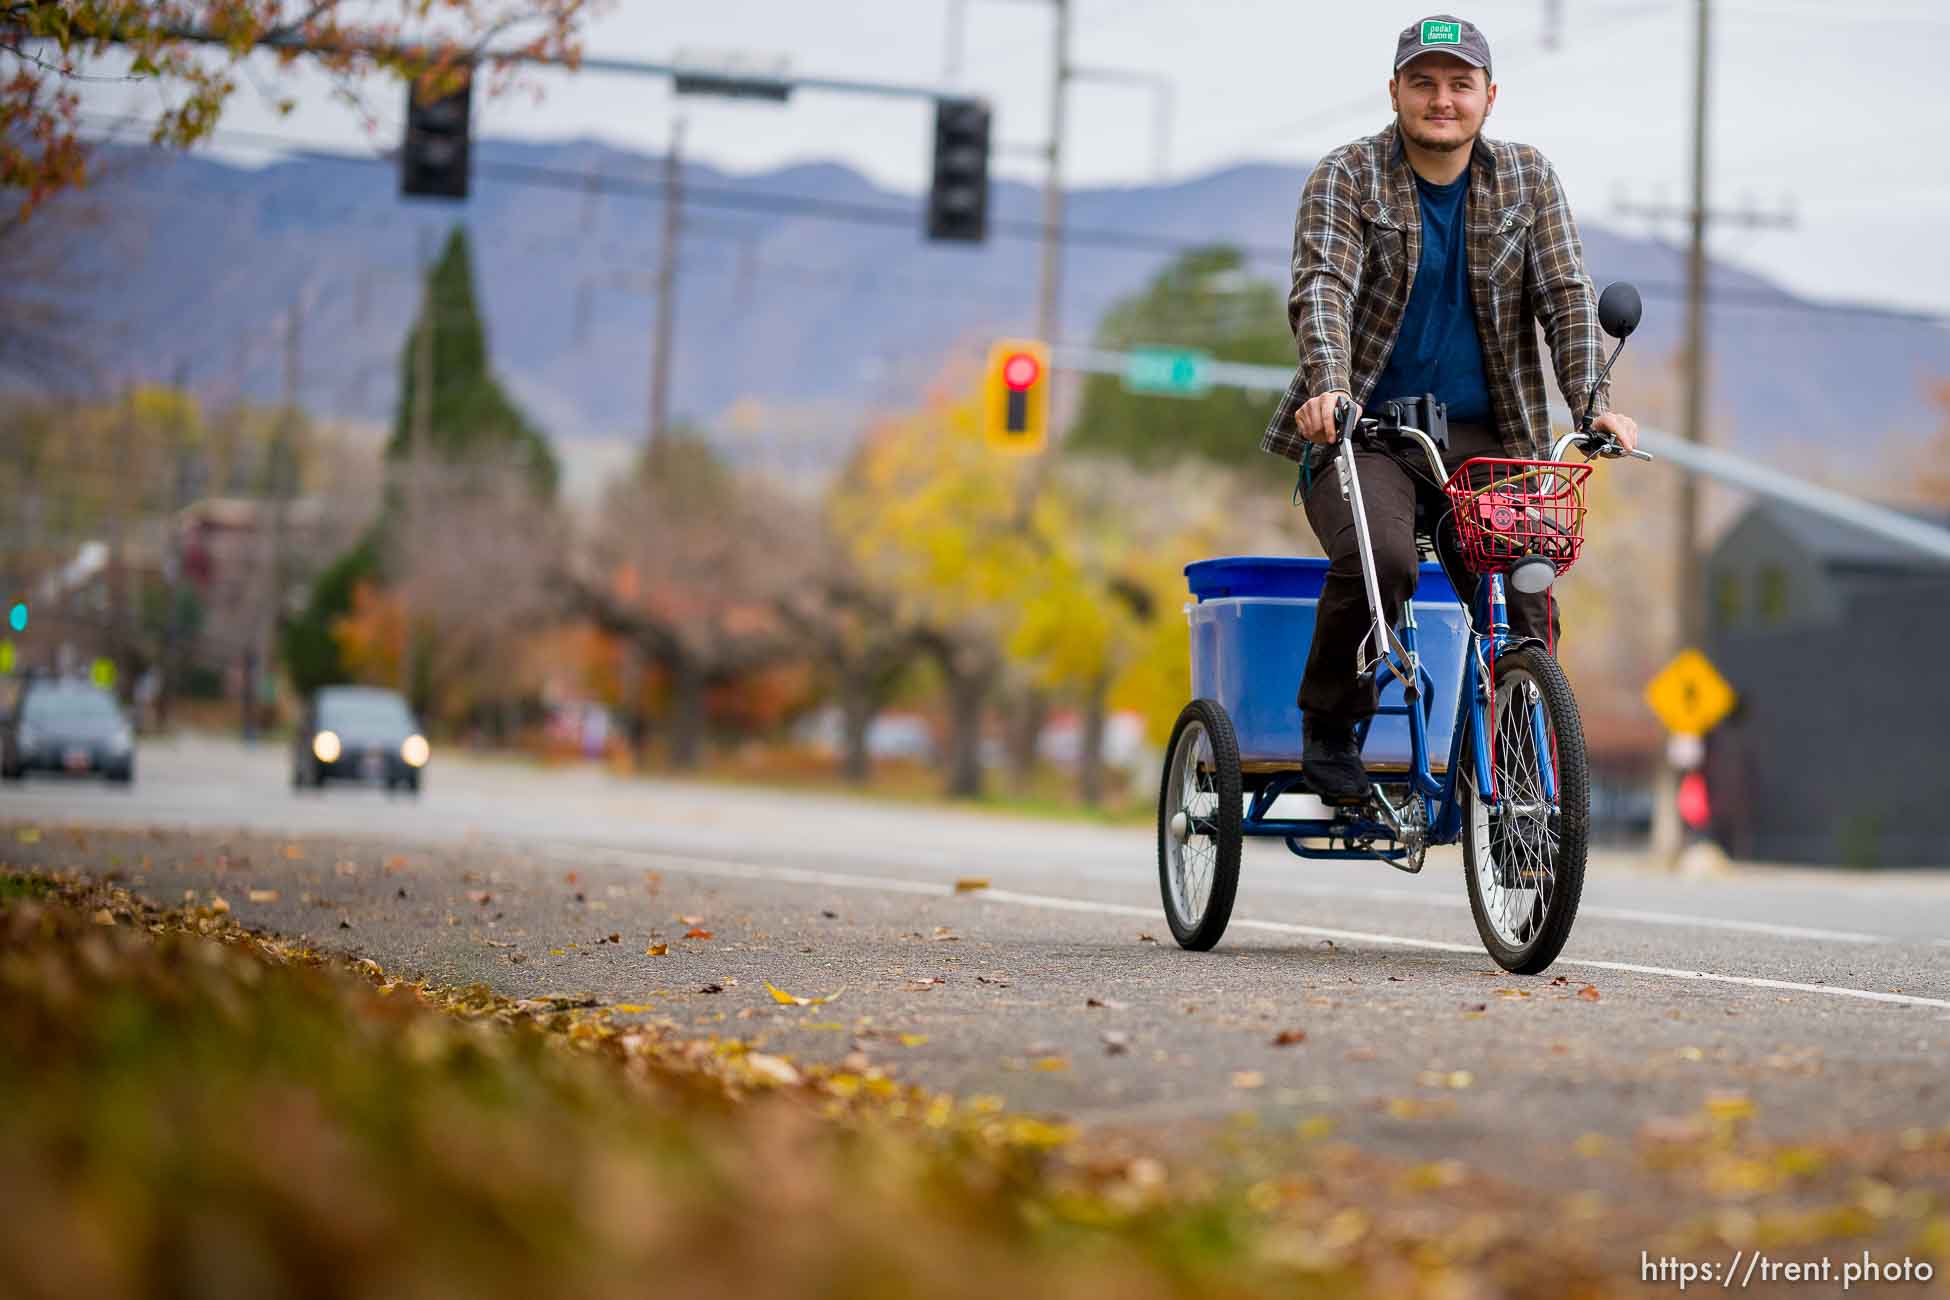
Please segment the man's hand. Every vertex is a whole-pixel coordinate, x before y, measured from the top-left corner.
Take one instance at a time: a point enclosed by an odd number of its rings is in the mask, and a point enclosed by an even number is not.
[[[1307,400],[1296,411],[1296,424],[1303,439],[1311,443],[1330,444],[1338,440],[1338,427],[1334,418],[1336,402],[1343,400],[1352,403],[1351,394],[1336,389]],[[1360,418],[1360,406],[1355,406],[1355,419]]]
[[[1596,417],[1591,426],[1592,432],[1611,435],[1626,452],[1634,451],[1637,445],[1638,425],[1629,417],[1615,411]]]

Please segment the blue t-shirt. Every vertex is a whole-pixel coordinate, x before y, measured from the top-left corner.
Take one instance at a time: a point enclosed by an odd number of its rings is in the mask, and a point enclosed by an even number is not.
[[[1416,176],[1423,237],[1417,269],[1392,353],[1370,396],[1368,405],[1430,393],[1446,404],[1451,422],[1490,423],[1491,411],[1480,340],[1469,294],[1465,226],[1469,171],[1454,181],[1440,186]]]

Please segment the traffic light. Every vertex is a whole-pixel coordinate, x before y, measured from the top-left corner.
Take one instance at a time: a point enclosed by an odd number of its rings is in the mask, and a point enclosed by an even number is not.
[[[452,92],[429,100],[423,100],[415,84],[408,83],[407,119],[401,154],[400,194],[465,200],[469,182],[469,132],[471,105],[471,79]]]
[[[1045,446],[1048,425],[1049,381],[1048,349],[1043,342],[1032,340],[1001,340],[992,346],[985,376],[983,402],[985,440],[996,449],[1021,453],[1039,453]]]
[[[942,100],[937,103],[932,181],[928,200],[926,234],[932,240],[983,242],[986,236],[991,111],[986,103],[978,100]]]

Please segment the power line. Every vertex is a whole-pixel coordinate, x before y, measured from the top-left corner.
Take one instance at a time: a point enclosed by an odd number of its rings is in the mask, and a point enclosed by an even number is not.
[[[796,215],[890,228],[919,229],[920,206],[816,198],[809,195],[685,184],[685,204],[775,215]],[[529,187],[581,192],[588,190],[628,197],[660,199],[666,190],[661,180],[477,158],[473,168],[477,176]],[[1250,258],[1288,264],[1291,254],[1285,246],[1245,243],[1217,237],[1198,239],[1065,225],[1060,235],[1067,244],[1110,251],[1178,254],[1222,245],[1234,248]],[[1862,303],[1813,301],[1774,291],[1715,289],[1715,305],[1748,307],[1777,312],[1798,312],[1950,326],[1950,313],[1927,312]],[[392,159],[382,155],[357,154],[292,143],[289,139],[265,133],[220,129],[212,134],[215,140],[276,148],[301,160],[390,167]],[[1038,220],[991,221],[989,229],[999,235],[1026,242],[1041,240],[1043,229]],[[1641,281],[1637,287],[1649,296],[1683,299],[1686,287],[1680,282]],[[118,142],[111,136],[97,139]]]

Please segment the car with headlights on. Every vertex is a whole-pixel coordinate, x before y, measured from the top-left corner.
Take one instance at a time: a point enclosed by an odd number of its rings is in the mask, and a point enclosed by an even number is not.
[[[55,678],[32,679],[20,692],[14,708],[0,729],[0,777],[15,782],[31,771],[101,776],[114,783],[129,784],[134,777],[134,739],[132,726],[113,695],[89,682]]]
[[[292,783],[295,789],[320,789],[329,781],[355,781],[418,793],[431,748],[405,699],[395,690],[363,686],[332,686],[319,689],[307,707],[295,737]]]

